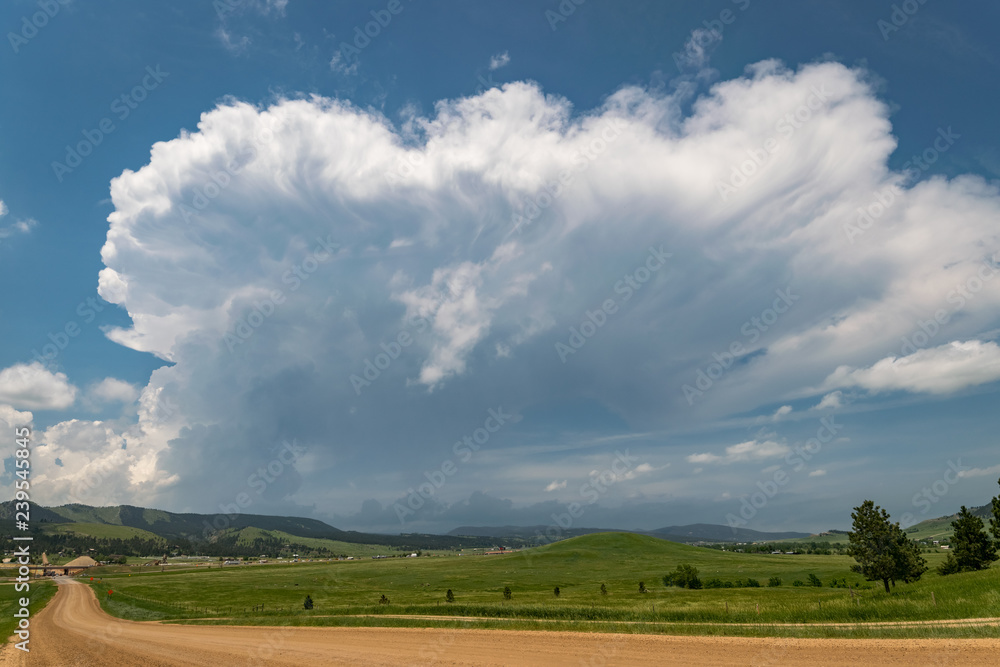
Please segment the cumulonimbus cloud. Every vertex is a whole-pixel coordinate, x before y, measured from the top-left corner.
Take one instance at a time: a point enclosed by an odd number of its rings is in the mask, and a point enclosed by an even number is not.
[[[131,314],[132,325],[107,331],[113,341],[173,363],[155,371],[140,397],[137,424],[66,422],[49,430],[53,453],[85,442],[95,465],[107,462],[103,499],[180,508],[229,503],[255,469],[272,461],[280,441],[296,439],[307,451],[258,497],[256,508],[278,511],[290,504],[332,512],[353,501],[349,483],[371,484],[389,502],[415,482],[407,474],[437,466],[493,400],[516,413],[559,396],[592,403],[639,429],[746,411],[821,384],[836,368],[834,385],[945,390],[976,376],[964,347],[878,367],[916,326],[913,314],[957,307],[947,337],[971,341],[995,324],[1000,281],[982,282],[958,304],[955,298],[999,247],[997,186],[977,177],[933,178],[914,184],[887,166],[896,145],[886,106],[871,89],[866,72],[830,62],[790,69],[768,60],[694,98],[628,86],[614,92],[598,108],[582,111],[531,83],[515,82],[468,97],[441,101],[428,117],[408,117],[400,128],[376,112],[320,96],[278,100],[264,107],[229,99],[203,114],[196,128],[152,147],[148,165],[115,178],[99,293]],[[692,410],[681,389],[736,342],[744,349]],[[890,184],[899,191],[890,207],[858,238],[843,231]],[[783,444],[751,441],[723,454],[702,454],[705,463],[780,456]],[[673,256],[647,283],[627,286],[653,244]],[[777,319],[749,327],[789,284],[801,298]],[[585,322],[596,332],[566,365],[554,350]],[[443,493],[468,494],[479,484],[472,466]],[[359,395],[349,378],[367,372],[370,384]],[[943,382],[916,377],[941,371],[959,380]],[[66,466],[60,485],[79,485]],[[979,344],[980,362],[992,359],[988,344]],[[545,493],[532,481],[524,493]]]

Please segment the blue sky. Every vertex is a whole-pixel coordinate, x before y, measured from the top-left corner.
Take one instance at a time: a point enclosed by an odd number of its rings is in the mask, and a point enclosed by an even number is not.
[[[34,499],[44,503],[135,504],[182,511],[298,514],[357,529],[445,531],[460,525],[540,524],[640,528],[697,522],[808,530],[847,526],[851,507],[870,497],[900,518],[919,520],[985,501],[996,492],[1000,317],[997,89],[998,52],[991,32],[1000,11],[990,3],[801,2],[778,7],[758,0],[687,2],[324,3],[295,0],[93,4],[53,1],[7,2],[0,11],[3,103],[0,112],[0,426],[32,423],[36,433]]]

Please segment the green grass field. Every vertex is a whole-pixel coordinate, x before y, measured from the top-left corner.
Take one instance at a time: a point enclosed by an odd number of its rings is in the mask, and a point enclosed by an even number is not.
[[[155,541],[166,544],[166,540],[152,532],[137,528],[111,524],[87,523],[67,523],[65,524],[52,524],[45,527],[45,532],[52,534],[73,534],[100,538],[129,540],[137,537],[141,539]]]
[[[362,625],[451,625],[463,623],[454,619],[400,619],[393,616],[471,617],[491,619],[474,622],[483,627],[535,627],[622,631],[757,634],[761,633],[836,636],[850,631],[832,628],[780,629],[766,624],[904,621],[1000,616],[1000,569],[942,577],[930,570],[918,584],[900,585],[888,596],[877,586],[856,591],[828,586],[832,579],[846,579],[853,587],[864,581],[849,570],[853,561],[845,556],[737,554],[689,546],[633,534],[607,533],[576,538],[531,550],[497,556],[479,555],[238,567],[196,571],[107,575],[95,588],[109,613],[134,620],[207,619],[198,622],[273,624]],[[715,577],[725,580],[756,578],[763,587],[690,590],[664,587],[662,576],[683,562],[698,567],[702,581]],[[982,636],[983,629],[863,630],[881,636],[937,635]],[[791,586],[794,579],[805,581],[813,573],[825,584],[822,588]],[[302,608],[307,593],[316,604],[310,612]],[[766,587],[771,576],[781,577],[781,587]],[[933,553],[927,560],[934,567],[944,556]],[[446,603],[444,593],[451,588],[456,602]],[[512,600],[502,599],[505,585],[512,589]],[[639,593],[639,581],[643,581],[649,593]],[[390,604],[377,604],[383,594]],[[599,593],[603,582],[609,595]],[[105,590],[116,591],[109,600]]]
[[[16,592],[14,584],[0,584],[0,644],[6,643],[17,628],[18,619],[12,615],[21,608],[19,602],[20,598],[27,596],[30,600],[29,609],[32,618],[40,611],[56,592],[56,586],[52,581],[44,579],[30,581],[30,592]]]
[[[393,547],[365,544],[351,543],[322,538],[312,538],[295,536],[282,531],[272,530],[264,530],[257,528],[244,528],[239,531],[237,544],[251,544],[255,538],[276,538],[284,540],[288,544],[300,545],[314,549],[326,549],[333,553],[353,556],[357,558],[402,553]]]

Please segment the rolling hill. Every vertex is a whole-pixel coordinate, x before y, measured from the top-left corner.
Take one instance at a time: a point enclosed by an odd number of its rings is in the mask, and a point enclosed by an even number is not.
[[[693,524],[681,526],[672,526],[649,531],[634,530],[625,532],[641,535],[649,535],[673,542],[688,543],[711,542],[759,542],[810,537],[810,533],[794,532],[766,532],[709,524]],[[488,526],[462,526],[447,533],[453,536],[471,536],[521,539],[529,543],[546,542],[550,540],[544,536],[551,532],[551,526],[536,525],[523,527],[515,526],[492,527]],[[623,532],[619,529],[585,528],[561,529],[559,533],[562,538],[569,538],[598,533]]]
[[[127,505],[96,507],[79,504],[45,507],[30,503],[30,526],[37,534],[85,537],[101,540],[126,540],[178,544],[189,550],[198,550],[213,555],[217,552],[236,553],[241,550],[254,550],[261,544],[322,549],[334,553],[344,553],[346,545],[370,545],[373,551],[386,550],[456,549],[494,546],[494,540],[486,537],[458,537],[447,535],[406,534],[390,535],[341,530],[315,519],[249,514],[224,515],[214,514],[176,513]],[[0,531],[11,535],[16,531],[14,501],[0,502]],[[249,533],[255,535],[254,540],[248,540]]]

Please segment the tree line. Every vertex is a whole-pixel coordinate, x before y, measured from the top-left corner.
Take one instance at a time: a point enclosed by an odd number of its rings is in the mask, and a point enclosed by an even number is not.
[[[852,530],[848,536],[850,544],[848,552],[857,562],[851,570],[862,574],[867,580],[882,582],[886,592],[899,581],[908,583],[919,580],[928,568],[917,542],[909,538],[898,522],[892,523],[888,512],[866,499],[852,514]],[[988,569],[993,561],[1000,560],[1000,495],[992,498],[991,503],[990,536],[987,532],[983,520],[963,506],[951,525],[954,531],[947,559],[937,570],[941,575]]]

